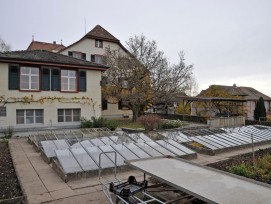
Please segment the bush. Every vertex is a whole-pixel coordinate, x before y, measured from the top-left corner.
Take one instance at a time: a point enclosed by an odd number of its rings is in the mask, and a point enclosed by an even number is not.
[[[144,115],[138,118],[139,123],[140,123],[144,126],[145,130],[150,131],[154,129],[156,125],[157,127],[158,125],[161,120],[161,118],[157,115],[151,114],[147,114],[149,115]]]
[[[229,170],[230,172],[235,174],[247,177],[249,177],[249,173],[250,174],[248,169],[246,165],[247,164],[242,163],[242,164],[234,166],[232,166]]]
[[[12,137],[13,133],[13,129],[10,125],[4,132],[5,139],[6,138],[8,139]]]
[[[96,118],[95,117],[91,117],[91,120],[87,120],[86,118],[81,118],[81,128],[100,128],[105,127],[113,131],[114,130],[117,128],[118,124],[116,121],[107,119],[105,118],[100,117]]]
[[[172,129],[181,127],[182,125],[181,121],[177,120],[164,120],[160,122],[159,125],[158,129]]]

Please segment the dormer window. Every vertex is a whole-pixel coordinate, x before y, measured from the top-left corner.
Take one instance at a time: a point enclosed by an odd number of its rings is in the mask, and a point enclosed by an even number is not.
[[[95,47],[99,48],[103,48],[103,41],[101,40],[95,40]]]

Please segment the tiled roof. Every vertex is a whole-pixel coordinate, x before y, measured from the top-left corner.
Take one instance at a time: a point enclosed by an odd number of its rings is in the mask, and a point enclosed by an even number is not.
[[[45,50],[53,52],[57,52],[64,48],[65,48],[65,46],[61,44],[52,43],[42,42],[36,41],[32,41],[28,47],[27,50]]]
[[[115,42],[119,42],[119,40],[115,37],[102,27],[100,25],[96,25],[98,26],[95,26],[92,30],[88,32],[85,36],[90,38],[106,40]]]
[[[247,87],[232,85],[234,86],[217,85],[213,85],[223,89],[229,93],[234,96],[242,96],[244,99],[249,100],[257,100],[261,97],[263,97],[264,100],[268,100],[271,101],[271,98],[268,96],[251,87]],[[197,96],[203,96],[204,94],[208,89],[206,90],[202,90],[200,94]]]
[[[87,38],[94,39],[102,40],[117,43],[126,53],[130,54],[128,50],[123,46],[119,40],[102,27],[99,25],[96,26],[84,36],[79,40],[64,48],[58,51],[60,52],[67,49],[72,46],[78,43]]]
[[[0,52],[0,62],[26,62],[35,64],[49,64],[59,66],[64,65],[68,65],[72,67],[76,67],[80,68],[80,67],[88,69],[94,69],[105,70],[109,67],[103,65],[84,60],[83,60],[52,52],[43,50],[35,50],[27,51],[26,50],[22,51]]]

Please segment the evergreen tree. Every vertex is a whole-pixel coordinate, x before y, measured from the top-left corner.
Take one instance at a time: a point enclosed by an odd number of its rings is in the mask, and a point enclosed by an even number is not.
[[[259,120],[260,116],[261,118],[261,120],[266,120],[266,109],[264,103],[264,101],[262,97],[260,97],[256,104],[256,106],[254,112],[254,118],[255,120]],[[262,118],[263,117],[265,118]]]

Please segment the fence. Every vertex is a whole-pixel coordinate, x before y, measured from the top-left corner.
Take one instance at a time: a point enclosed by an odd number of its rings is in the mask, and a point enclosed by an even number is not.
[[[246,120],[245,123],[245,125],[258,125],[271,126],[271,122],[267,121],[263,121],[251,120]]]

